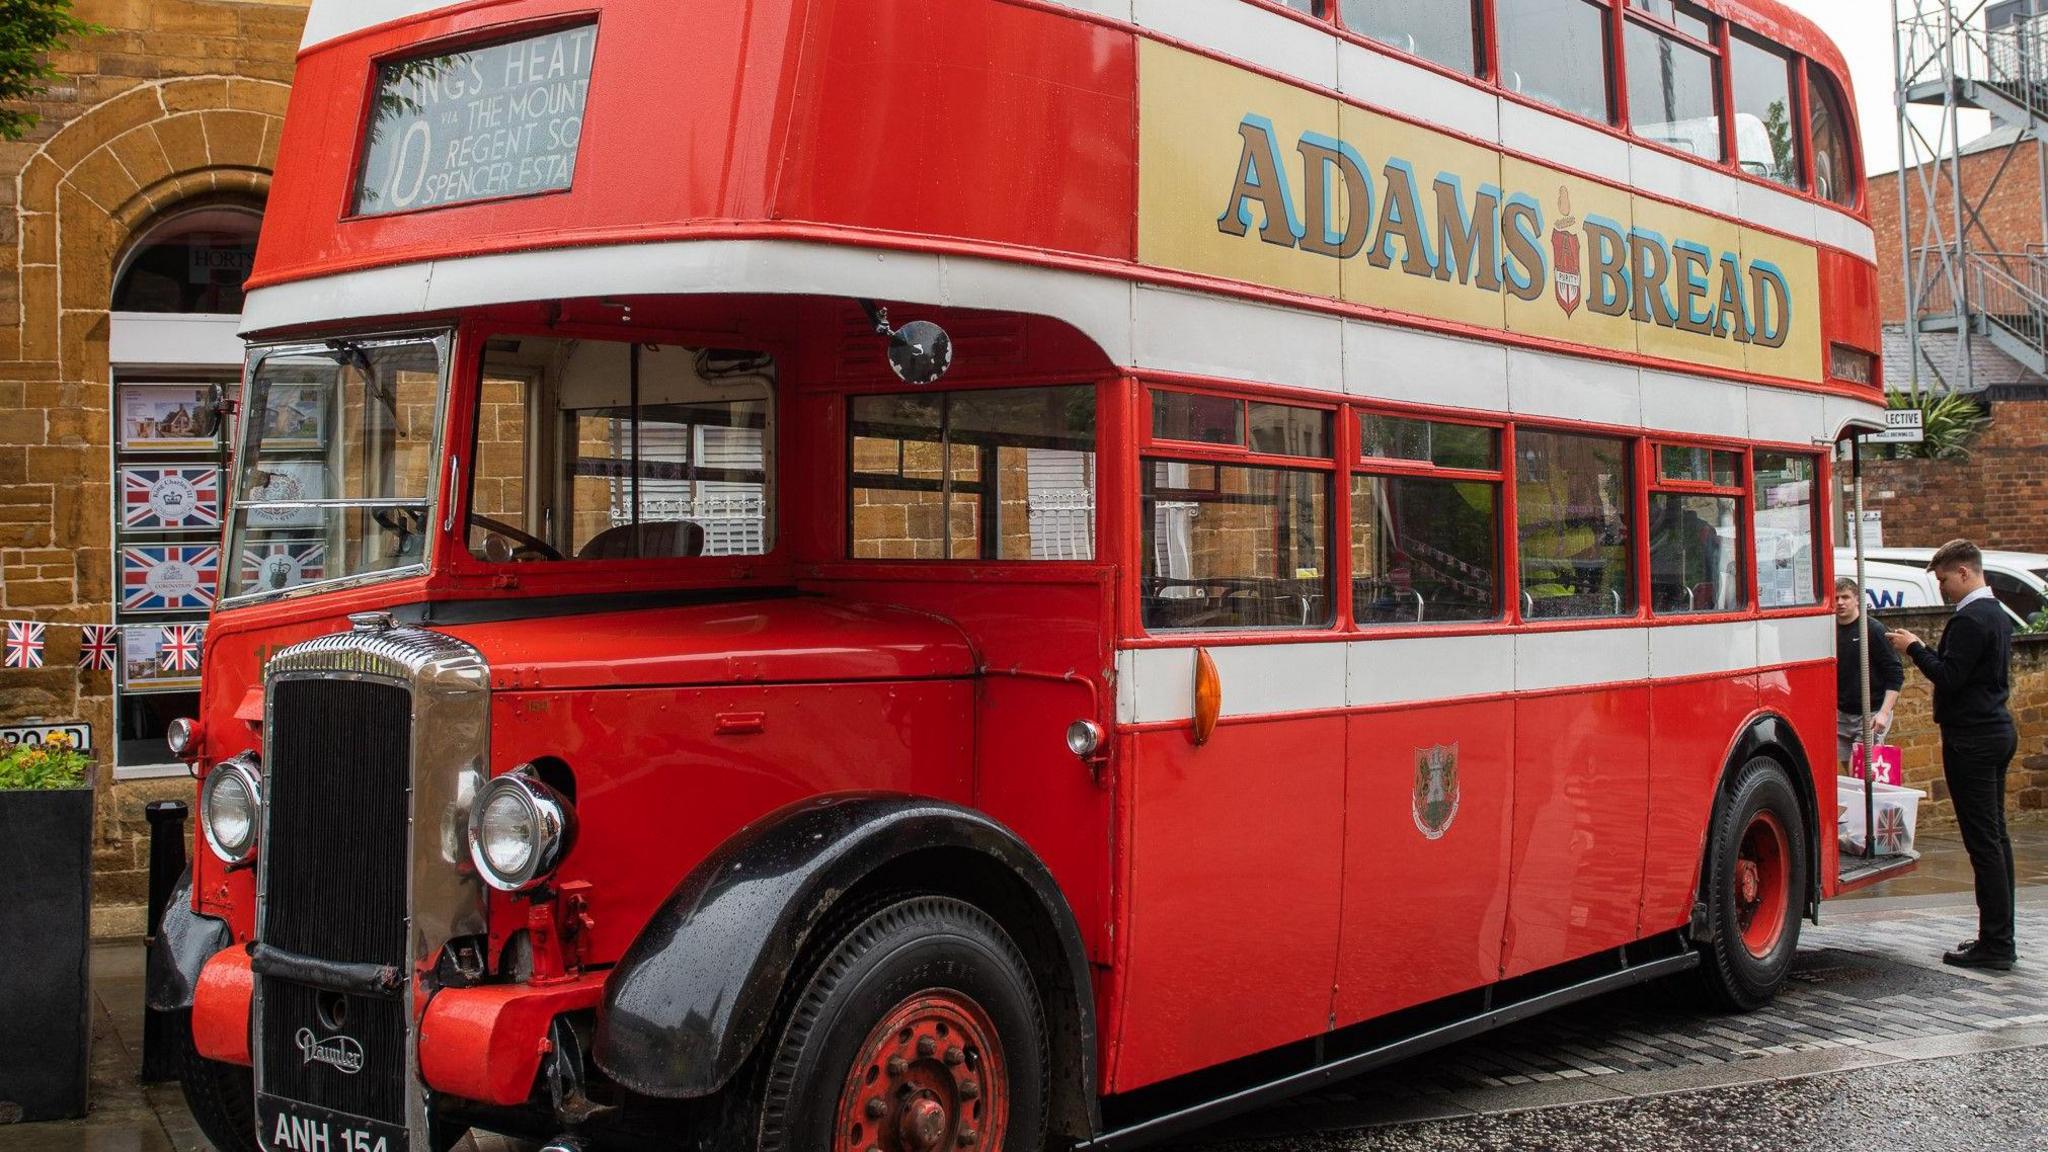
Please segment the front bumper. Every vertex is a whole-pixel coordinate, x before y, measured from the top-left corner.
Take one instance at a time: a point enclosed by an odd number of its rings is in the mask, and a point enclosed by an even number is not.
[[[425,1086],[435,1094],[485,1105],[515,1107],[535,1100],[542,1061],[550,1051],[550,1031],[557,1016],[596,1009],[603,992],[605,973],[592,973],[546,985],[498,984],[438,990],[424,1008],[418,1032],[417,1066]],[[247,949],[237,946],[214,955],[201,971],[193,1005],[192,1028],[196,1051],[209,1060],[251,1065],[250,1022],[255,977]]]

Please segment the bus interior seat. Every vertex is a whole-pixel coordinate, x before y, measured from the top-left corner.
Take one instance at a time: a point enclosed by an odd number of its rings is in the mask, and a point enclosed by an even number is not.
[[[703,556],[705,547],[705,531],[701,524],[691,521],[657,521],[617,526],[598,533],[578,552],[578,559],[597,560],[690,558]]]

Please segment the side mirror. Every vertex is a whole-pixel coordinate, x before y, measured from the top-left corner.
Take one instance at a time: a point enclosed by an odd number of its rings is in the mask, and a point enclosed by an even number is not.
[[[927,385],[935,383],[945,375],[952,365],[953,349],[949,334],[937,324],[926,321],[917,321],[891,333],[888,357],[892,369],[899,378],[914,385]]]
[[[937,383],[952,367],[953,351],[950,335],[940,326],[928,321],[915,321],[898,330],[890,326],[887,309],[879,307],[869,300],[860,300],[860,304],[873,325],[875,333],[889,340],[887,356],[892,371],[906,383],[922,386]]]

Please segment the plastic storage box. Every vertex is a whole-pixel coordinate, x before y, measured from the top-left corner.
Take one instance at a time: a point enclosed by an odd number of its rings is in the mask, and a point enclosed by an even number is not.
[[[1877,833],[1877,855],[1912,854],[1914,850],[1918,803],[1928,795],[1925,791],[1882,783],[1871,783],[1871,787]],[[1838,777],[1838,803],[1841,808],[1838,827],[1841,853],[1863,855],[1865,840],[1864,781],[1848,777]]]

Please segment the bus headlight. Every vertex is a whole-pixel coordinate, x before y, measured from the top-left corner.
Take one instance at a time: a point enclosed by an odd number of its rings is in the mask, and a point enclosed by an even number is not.
[[[209,847],[220,859],[232,867],[247,865],[256,855],[261,827],[262,799],[260,767],[251,755],[245,754],[215,765],[202,785],[200,808],[202,832]]]
[[[575,829],[574,809],[563,796],[523,766],[488,782],[477,794],[469,824],[468,835],[471,858],[481,876],[492,886],[506,892],[526,892],[544,882],[561,862],[574,841]]]

